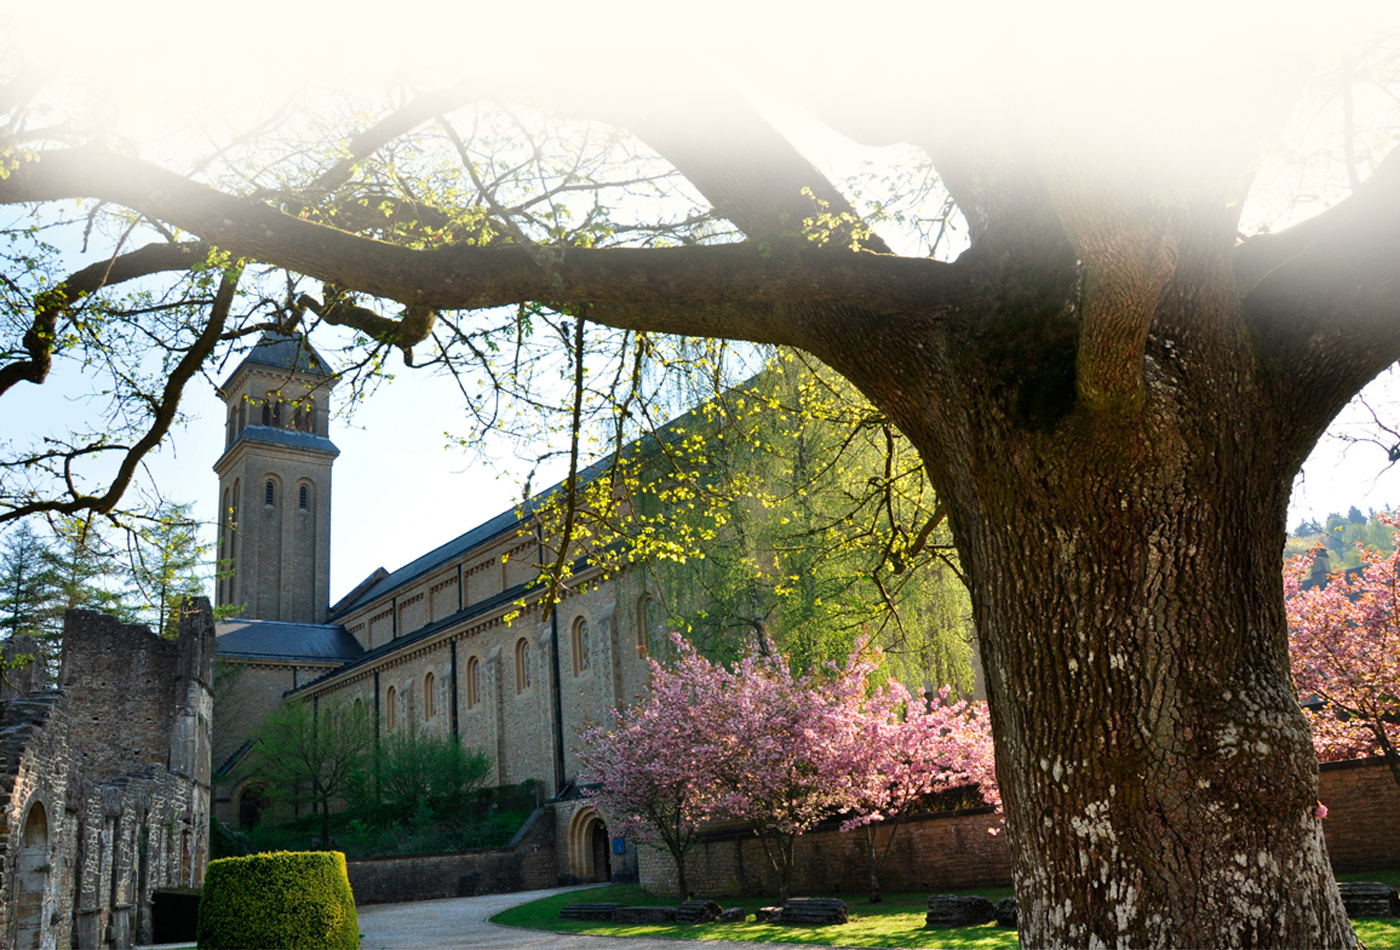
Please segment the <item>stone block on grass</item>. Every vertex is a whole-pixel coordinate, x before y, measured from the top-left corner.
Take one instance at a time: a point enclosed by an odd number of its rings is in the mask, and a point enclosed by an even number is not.
[[[844,924],[848,922],[847,904],[842,900],[822,898],[791,898],[782,905],[780,912],[772,918],[770,922],[793,926],[823,926]]]
[[[724,909],[719,918],[719,923],[743,923],[747,921],[748,915],[743,908],[737,907]]]
[[[679,905],[676,909],[676,921],[686,923],[709,923],[718,920],[722,912],[722,908],[717,902],[710,900],[688,900]]]
[[[584,902],[567,905],[560,912],[560,919],[569,920],[584,920],[609,921],[614,919],[614,913],[621,905],[614,903],[590,903]]]
[[[1014,929],[1018,928],[1018,909],[1015,897],[1007,897],[998,902],[994,908],[997,924],[1002,927]]]
[[[980,896],[934,895],[929,897],[926,918],[926,926],[934,928],[948,928],[972,926],[978,926],[989,922],[996,917],[995,907],[989,900]]]
[[[1381,882],[1368,881],[1338,883],[1345,909],[1349,918],[1370,917],[1391,917],[1400,916],[1400,900],[1395,889]]]
[[[620,906],[615,910],[612,920],[617,923],[672,923],[677,921],[677,911],[675,907],[659,906],[652,906],[634,907]]]

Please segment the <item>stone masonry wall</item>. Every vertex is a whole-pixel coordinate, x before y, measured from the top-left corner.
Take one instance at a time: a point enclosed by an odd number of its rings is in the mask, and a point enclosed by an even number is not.
[[[160,887],[198,887],[207,859],[209,811],[209,731],[213,621],[206,601],[182,621],[179,641],[164,641],[145,630],[85,611],[70,611],[66,621],[62,690],[15,696],[0,704],[0,945],[121,949],[151,939],[153,896]]]
[[[999,819],[988,810],[977,809],[913,817],[900,826],[881,875],[882,889],[888,893],[915,891],[926,892],[981,886],[1010,886],[1011,862],[1005,835],[989,833],[999,828]],[[691,891],[702,897],[777,894],[779,881],[759,841],[750,833],[738,830],[712,834],[694,847],[686,862]],[[866,839],[860,830],[842,834],[833,825],[799,837],[795,850],[793,894],[868,893],[869,880]],[[653,892],[676,893],[676,866],[666,852],[644,847],[639,854],[642,885]],[[878,844],[884,846],[888,832],[881,831]]]
[[[1328,817],[1322,822],[1329,855],[1335,870],[1341,873],[1400,867],[1400,789],[1382,759],[1367,759],[1323,764],[1321,768],[1319,799],[1328,809]]]
[[[554,847],[554,812],[543,808],[535,811],[507,848],[447,854],[401,856],[348,862],[349,877],[357,904],[386,903],[530,890],[553,886],[556,878]]]
[[[1005,836],[987,833],[998,824],[992,814],[969,811],[922,816],[905,824],[900,830],[880,878],[885,892],[938,890],[980,886],[1008,886],[1011,882],[1010,855]],[[1323,827],[1334,871],[1342,873],[1400,867],[1400,790],[1383,760],[1372,759],[1323,764],[1320,776],[1320,799],[1330,810]],[[692,891],[701,896],[776,894],[778,881],[759,842],[750,834],[738,830],[713,834],[694,848],[688,859],[688,877]],[[842,833],[829,827],[799,838],[793,893],[863,893],[868,887],[868,864],[862,832]],[[641,884],[651,891],[673,894],[677,886],[675,864],[665,852],[643,847],[640,851]]]

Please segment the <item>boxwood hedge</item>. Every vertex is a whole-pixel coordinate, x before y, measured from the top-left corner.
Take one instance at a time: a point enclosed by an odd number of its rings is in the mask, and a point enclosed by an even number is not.
[[[237,950],[241,948],[274,948],[278,950],[359,950],[358,920],[342,852],[277,852],[210,861],[199,905],[197,944],[201,950]]]

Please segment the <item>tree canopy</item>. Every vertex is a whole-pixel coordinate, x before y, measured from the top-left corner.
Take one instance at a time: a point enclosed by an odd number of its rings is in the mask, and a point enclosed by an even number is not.
[[[5,230],[0,293],[8,326],[0,399],[14,399],[66,359],[89,368],[106,400],[88,425],[19,446],[0,470],[0,522],[38,513],[115,512],[144,455],[171,430],[183,388],[267,329],[342,344],[352,391],[363,391],[391,359],[452,374],[475,424],[568,434],[571,476],[589,436],[621,442],[639,430],[642,404],[676,393],[677,375],[721,384],[735,380],[723,368],[763,347],[796,347],[838,374],[910,444],[943,510],[967,582],[990,703],[1024,942],[1035,945],[1355,945],[1327,865],[1307,721],[1298,707],[1288,657],[1281,573],[1288,486],[1334,414],[1372,377],[1400,357],[1400,158],[1394,153],[1395,42],[1352,29],[1333,42],[1313,17],[1256,16],[1215,5],[1203,19],[1182,12],[1146,24],[1051,7],[1017,11],[1013,30],[985,20],[996,13],[876,9],[837,27],[817,16],[775,20],[756,11],[696,25],[681,69],[655,58],[596,56],[633,27],[626,17],[567,22],[590,47],[586,77],[575,56],[554,67],[521,61],[514,43],[482,43],[450,59],[471,64],[470,74],[408,69],[378,86],[360,77],[249,103],[184,100],[194,114],[132,109],[120,94],[81,81],[84,55],[62,59],[71,75],[48,71],[53,59],[19,44],[8,51],[0,202],[16,210]],[[874,146],[900,143],[881,168],[845,180],[826,176],[796,144],[814,122]],[[1300,200],[1327,210],[1287,227],[1267,226]],[[576,521],[566,515],[555,539],[557,569],[567,562]],[[1253,181],[1302,183],[1278,198],[1277,188],[1252,201]],[[781,34],[736,29],[750,15]]]

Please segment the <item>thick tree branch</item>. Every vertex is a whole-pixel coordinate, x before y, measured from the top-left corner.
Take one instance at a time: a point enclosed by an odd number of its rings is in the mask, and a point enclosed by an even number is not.
[[[29,359],[15,360],[0,367],[0,396],[20,381],[43,384],[51,367],[58,319],[84,297],[101,288],[156,273],[184,269],[207,258],[209,247],[199,241],[175,244],[152,244],[133,252],[91,265],[72,274],[59,285],[39,297],[32,326],[24,333],[23,344]]]
[[[1373,174],[1354,195],[1325,212],[1278,233],[1257,235],[1245,241],[1236,248],[1234,256],[1236,287],[1243,297],[1275,269],[1298,257],[1317,245],[1349,241],[1359,244],[1367,244],[1393,226],[1400,215],[1400,148],[1390,153]]]
[[[532,301],[650,307],[674,313],[695,307],[708,316],[688,332],[768,342],[799,342],[804,330],[775,309],[773,324],[759,331],[742,317],[750,305],[796,300],[860,307],[877,312],[901,312],[940,306],[964,283],[950,264],[817,246],[801,238],[727,245],[656,249],[550,248],[546,268],[525,247],[448,247],[416,251],[357,236],[296,218],[254,200],[228,195],[142,161],[100,149],[47,151],[0,182],[0,201],[8,203],[83,197],[100,197],[168,222],[232,252],[410,305],[441,309],[469,309]],[[660,318],[647,328],[667,331]]]
[[[0,524],[25,518],[33,514],[53,512],[71,515],[80,512],[108,513],[113,510],[127,489],[144,457],[161,442],[175,420],[185,385],[198,373],[219,342],[231,308],[243,265],[236,265],[225,272],[206,323],[196,339],[170,372],[158,400],[153,400],[154,417],[148,430],[135,444],[127,448],[115,475],[103,494],[93,495],[76,491],[73,482],[69,478],[70,498],[64,501],[52,500],[30,502],[0,513]],[[86,454],[88,450],[79,449],[73,454]]]
[[[1400,359],[1400,153],[1394,151],[1354,197],[1323,215],[1269,239],[1254,239],[1238,249],[1236,272],[1250,288],[1243,299],[1244,311],[1277,394],[1282,415],[1296,434],[1288,443],[1298,462],[1344,404],[1380,371]]]

